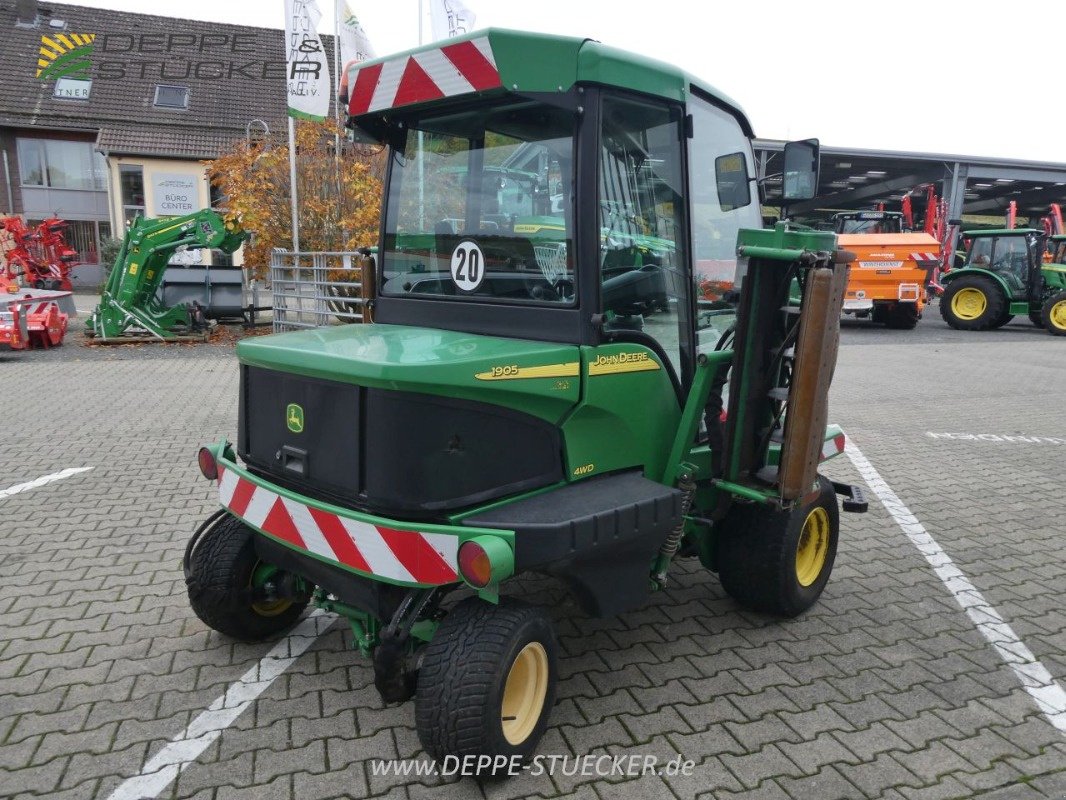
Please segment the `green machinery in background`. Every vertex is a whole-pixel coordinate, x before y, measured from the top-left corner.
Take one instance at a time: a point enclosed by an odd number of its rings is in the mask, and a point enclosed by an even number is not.
[[[1066,335],[1066,236],[1051,236],[1051,263],[1045,262],[1049,239],[1042,230],[1020,228],[1014,229],[971,231],[964,234],[964,240],[970,240],[963,266],[941,277],[946,289],[940,301],[941,315],[951,327],[962,330],[988,330],[1002,327],[1017,315],[1027,315],[1032,322],[1053,335]]]
[[[202,338],[207,326],[200,309],[194,305],[165,306],[160,298],[160,286],[170,258],[177,252],[203,248],[216,248],[230,254],[239,248],[245,237],[243,232],[229,228],[219,213],[211,209],[205,209],[186,216],[161,219],[136,218],[128,230],[101,297],[101,302],[87,320],[88,334],[98,341],[163,340],[169,341]]]

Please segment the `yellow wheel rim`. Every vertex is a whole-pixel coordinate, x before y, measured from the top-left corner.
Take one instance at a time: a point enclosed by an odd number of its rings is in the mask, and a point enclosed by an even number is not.
[[[979,318],[985,311],[987,307],[987,298],[981,290],[973,288],[964,288],[954,295],[951,302],[951,309],[957,318],[969,321]]]
[[[502,729],[505,738],[511,745],[520,745],[530,736],[542,716],[548,685],[549,673],[547,653],[540,642],[530,642],[521,650],[510,668],[504,688],[501,716]]]
[[[829,516],[823,507],[815,507],[808,515],[803,526],[796,552],[796,573],[798,582],[803,586],[809,586],[815,582],[824,568],[829,547],[830,533]]]
[[[1066,330],[1066,300],[1062,300],[1054,304],[1050,309],[1049,318],[1051,325],[1060,330]]]
[[[292,600],[288,598],[282,598],[277,600],[257,603],[252,603],[252,610],[261,617],[273,617],[284,613],[292,604]],[[266,581],[276,570],[271,566],[258,562],[253,570],[249,580],[249,589],[254,588],[256,584]]]

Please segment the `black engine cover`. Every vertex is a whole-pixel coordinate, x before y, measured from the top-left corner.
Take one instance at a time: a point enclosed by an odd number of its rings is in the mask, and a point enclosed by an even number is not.
[[[383,514],[427,518],[563,480],[563,460],[557,427],[532,416],[493,405],[432,395],[377,389],[316,379],[256,367],[242,366],[238,453],[257,472],[303,494]],[[291,405],[299,406],[299,414],[292,414]]]

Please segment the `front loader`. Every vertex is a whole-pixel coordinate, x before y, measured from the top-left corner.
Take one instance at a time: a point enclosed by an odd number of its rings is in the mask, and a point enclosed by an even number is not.
[[[698,559],[742,606],[790,618],[814,604],[831,576],[839,533],[838,493],[849,511],[866,510],[861,491],[818,475],[819,463],[843,451],[844,434],[826,421],[850,254],[838,251],[834,233],[794,229],[784,223],[762,231],[750,125],[734,102],[677,69],[585,40],[492,29],[350,68],[349,126],[356,137],[389,148],[372,324],[337,326],[249,339],[238,345],[241,381],[237,437],[200,448],[199,469],[218,486],[220,509],[197,529],[186,550],[185,573],[192,609],[211,628],[238,639],[259,640],[285,631],[311,603],[347,618],[359,649],[373,661],[376,687],[385,703],[414,699],[417,731],[428,754],[522,760],[534,753],[557,692],[557,649],[551,615],[522,598],[523,572],[556,577],[590,616],[625,614],[668,584],[677,559]],[[693,263],[713,256],[723,237],[734,244],[739,299],[728,315],[698,312]],[[787,146],[783,182],[786,199],[809,198],[817,182],[817,144],[807,141]]]
[[[219,213],[211,209],[204,209],[185,216],[154,219],[136,218],[127,232],[102,293],[100,303],[87,320],[87,334],[98,342],[161,341],[204,340],[207,325],[202,309],[195,304],[168,306],[162,301],[160,289],[169,258],[178,252],[215,247],[227,253],[235,252],[243,242],[245,235],[226,223]]]

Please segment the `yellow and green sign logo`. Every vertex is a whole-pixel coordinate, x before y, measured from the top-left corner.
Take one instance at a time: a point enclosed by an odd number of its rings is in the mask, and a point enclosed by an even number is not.
[[[288,429],[295,433],[301,433],[304,429],[304,411],[300,405],[293,403],[287,406],[286,413],[286,421]]]
[[[43,80],[53,80],[63,78],[71,78],[85,80],[90,80],[91,55],[96,34],[58,33],[42,34],[37,65],[36,77]]]

